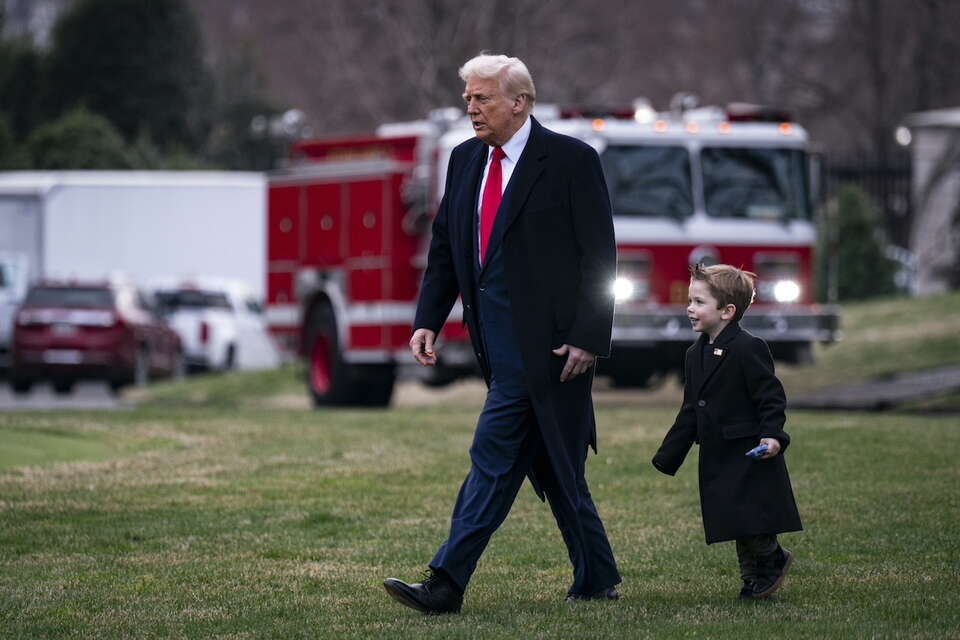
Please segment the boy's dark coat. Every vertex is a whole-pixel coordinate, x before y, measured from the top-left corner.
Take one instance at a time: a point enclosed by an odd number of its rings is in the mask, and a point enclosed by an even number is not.
[[[683,405],[653,460],[654,467],[667,474],[675,475],[695,441],[700,445],[699,480],[703,521],[707,544],[753,535],[797,531],[802,529],[783,454],[791,440],[783,429],[785,418],[785,396],[782,385],[775,376],[773,361],[766,343],[732,322],[721,333],[700,359],[706,334],[687,350],[685,360]],[[744,455],[764,437],[776,438],[781,444],[781,454],[771,459],[754,460]]]

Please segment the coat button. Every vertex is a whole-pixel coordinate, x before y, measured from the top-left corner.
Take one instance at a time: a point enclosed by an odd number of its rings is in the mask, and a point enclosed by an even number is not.
[[[697,404],[698,404],[699,407],[705,407],[706,405],[707,404],[705,400],[699,400]]]

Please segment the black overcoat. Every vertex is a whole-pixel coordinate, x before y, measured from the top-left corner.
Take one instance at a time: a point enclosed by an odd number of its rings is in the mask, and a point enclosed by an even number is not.
[[[536,418],[551,463],[567,495],[574,496],[575,471],[588,443],[596,449],[596,431],[591,394],[593,369],[564,383],[559,380],[566,359],[550,353],[565,342],[603,357],[609,355],[613,317],[612,285],[616,270],[616,249],[609,196],[597,152],[585,142],[547,130],[532,118],[530,136],[509,181],[492,231],[488,253],[502,250],[513,323]],[[475,138],[456,147],[451,154],[446,177],[445,192],[432,227],[432,237],[414,326],[440,332],[459,294],[462,298],[463,314],[482,371],[489,386],[490,371],[481,342],[476,296],[476,214],[480,183],[489,147]],[[542,499],[534,471],[531,478]]]
[[[705,334],[687,351],[685,358],[683,403],[675,421],[653,459],[654,467],[674,476],[694,443],[700,444],[699,483],[703,521],[707,544],[752,535],[799,531],[802,527],[790,482],[784,454],[791,440],[783,428],[785,421],[785,393],[775,374],[773,361],[766,343],[733,323],[727,326],[704,353],[702,349],[708,338]],[[760,438],[775,438],[781,443],[781,454],[768,460],[753,460],[744,454],[759,443]]]

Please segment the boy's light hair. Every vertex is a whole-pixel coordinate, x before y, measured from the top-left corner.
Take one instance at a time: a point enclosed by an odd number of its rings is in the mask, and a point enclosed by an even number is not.
[[[736,309],[733,321],[738,322],[754,300],[755,292],[754,282],[757,277],[755,273],[724,264],[705,266],[699,263],[690,267],[691,280],[698,280],[706,283],[712,296],[718,300],[718,310],[729,304],[734,305]]]

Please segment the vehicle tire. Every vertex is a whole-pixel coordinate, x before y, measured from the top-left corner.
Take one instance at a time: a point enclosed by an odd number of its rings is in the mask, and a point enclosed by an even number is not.
[[[114,394],[118,393],[126,387],[131,386],[145,386],[149,379],[149,359],[147,349],[145,345],[140,345],[137,350],[134,356],[134,362],[132,368],[125,371],[121,377],[112,379],[108,381],[109,387]]]
[[[182,351],[177,351],[174,356],[174,360],[170,374],[170,378],[175,381],[183,380],[186,377],[187,367],[185,355]]]
[[[615,353],[608,358],[600,359],[597,364],[597,375],[609,376],[611,385],[616,388],[645,388],[650,386],[657,371],[655,364],[655,355],[651,352],[631,350],[623,350]]]
[[[392,395],[396,378],[396,367],[392,365],[355,365],[354,367],[361,390],[357,404],[364,406],[381,407],[389,405]]]
[[[24,379],[11,378],[10,385],[13,392],[18,395],[23,395],[29,393],[31,390],[33,385],[33,381]]]
[[[54,380],[52,383],[52,387],[55,394],[60,395],[68,395],[72,393],[75,385],[75,380]]]
[[[394,364],[352,365],[343,360],[339,344],[336,320],[332,307],[327,303],[320,303],[311,311],[306,329],[307,384],[315,407],[335,405],[360,406],[387,406],[391,398],[396,375]]]
[[[145,386],[149,382],[150,376],[150,361],[148,349],[145,345],[141,345],[136,352],[132,380],[133,385],[139,387]]]
[[[465,375],[462,370],[451,367],[444,366],[438,362],[437,365],[430,367],[424,367],[421,373],[420,381],[426,386],[432,388],[439,388],[447,386],[458,380]]]
[[[787,342],[785,343],[772,343],[769,345],[773,359],[787,363],[799,365],[814,363],[813,345],[809,342]]]
[[[616,388],[648,388],[654,386],[655,378],[655,372],[651,370],[643,369],[635,371],[628,371],[620,370],[610,375],[612,386]]]
[[[236,363],[236,354],[237,352],[236,347],[233,343],[228,346],[222,369],[225,372],[234,370]]]

